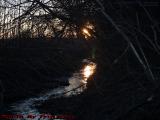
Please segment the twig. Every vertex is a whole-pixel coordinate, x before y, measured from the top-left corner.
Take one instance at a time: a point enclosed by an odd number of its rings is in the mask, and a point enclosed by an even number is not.
[[[105,12],[105,8],[104,8],[102,3],[98,0],[96,0],[96,1],[101,8],[101,11],[102,13],[105,17],[114,27],[123,37],[128,43],[131,48],[131,49],[137,58],[138,60],[141,64],[144,70],[146,70],[147,67],[146,66],[141,58],[138,53],[134,46],[127,35],[122,31],[110,16]],[[152,82],[155,83],[154,79],[152,79]],[[155,84],[154,84],[155,86],[157,85]]]

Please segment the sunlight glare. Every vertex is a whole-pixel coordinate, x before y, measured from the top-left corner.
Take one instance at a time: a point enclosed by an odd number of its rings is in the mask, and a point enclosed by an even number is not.
[[[91,35],[87,29],[85,28],[84,27],[82,31],[86,38],[87,37],[91,37]]]
[[[85,39],[87,39],[93,37],[93,33],[95,30],[95,29],[94,25],[89,22],[88,22],[82,27],[82,31],[81,29],[83,36],[84,34]]]
[[[90,64],[84,67],[83,72],[83,74],[84,78],[83,83],[87,83],[87,79],[92,75],[94,74],[96,67],[97,66],[93,63],[94,64]]]

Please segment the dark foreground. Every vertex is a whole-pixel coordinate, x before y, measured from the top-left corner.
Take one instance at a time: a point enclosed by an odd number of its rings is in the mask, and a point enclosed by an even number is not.
[[[68,81],[64,80],[60,81],[55,78],[57,78],[70,77],[75,70],[79,69],[82,59],[86,58],[88,54],[85,49],[81,47],[73,50],[73,43],[68,43],[66,46],[60,45],[57,42],[54,48],[48,47],[44,47],[44,44],[42,45],[43,47],[38,46],[38,47],[13,48],[1,48],[0,53],[0,72],[1,88],[0,88],[3,94],[1,100],[2,105],[0,111],[3,115],[3,113],[8,113],[8,107],[9,105],[18,101],[26,99],[33,96],[36,96],[50,90],[60,86],[69,85]]]
[[[154,93],[154,95],[149,94],[147,90],[142,88],[136,81],[132,82],[128,82],[128,78],[115,85],[111,86],[109,83],[106,87],[107,91],[103,91],[102,89],[98,88],[92,84],[92,88],[90,88],[81,94],[82,95],[75,96],[68,98],[59,98],[55,99],[55,98],[49,100],[45,102],[41,105],[37,105],[37,109],[42,113],[50,113],[54,115],[57,114],[66,115],[73,115],[75,116],[77,120],[90,120],[88,119],[95,120],[147,120],[159,120],[160,118],[159,113],[160,115],[160,100],[159,93],[160,95],[160,91],[159,87]]]
[[[96,63],[98,64],[97,69],[95,75],[91,77],[88,81],[88,89],[80,95],[75,96],[67,98],[52,98],[46,101],[41,105],[36,104],[36,108],[42,113],[49,113],[53,115],[59,114],[62,115],[71,115],[75,116],[79,120],[148,120],[160,120],[160,96],[159,98],[160,91],[159,86],[155,87],[153,83],[147,78],[146,73],[141,69],[137,71],[138,67],[136,66],[129,70],[129,75],[126,71],[126,66],[125,60],[120,61],[118,65],[112,66],[114,69],[107,67],[107,57],[104,57],[102,53],[97,55],[102,55],[103,61],[100,59],[96,59]],[[89,52],[87,49],[71,49],[63,47],[63,49],[55,48],[36,48],[22,49],[24,48],[14,49],[9,48],[7,49],[1,49],[0,69],[1,73],[0,78],[3,84],[3,91],[4,95],[3,106],[1,110],[2,114],[7,111],[6,106],[21,100],[43,93],[59,86],[68,85],[68,82],[64,81],[55,81],[60,77],[66,76],[70,77],[73,72],[74,71],[79,69],[81,61],[88,56]],[[157,86],[159,83],[159,75],[160,73],[158,67],[156,69],[152,69],[156,78]],[[134,63],[130,62],[134,65]]]

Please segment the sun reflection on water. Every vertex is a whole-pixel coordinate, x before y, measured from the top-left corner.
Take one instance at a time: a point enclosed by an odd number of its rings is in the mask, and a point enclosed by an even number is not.
[[[70,85],[65,87],[65,91],[71,91],[69,92],[68,92],[64,95],[67,97],[71,95],[76,95],[81,93],[87,88],[87,84],[89,81],[88,82],[89,77],[91,77],[96,71],[97,64],[87,59],[84,59],[83,61],[83,65],[84,65],[80,71],[73,74],[73,76],[69,79],[69,83]]]
[[[94,74],[96,68],[96,64],[95,63],[91,63],[87,65],[86,65],[83,70],[82,73],[82,74],[84,78],[82,81],[83,83],[87,83],[88,78]]]

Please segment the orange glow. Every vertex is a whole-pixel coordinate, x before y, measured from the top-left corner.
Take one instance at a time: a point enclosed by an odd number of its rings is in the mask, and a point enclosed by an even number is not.
[[[82,31],[82,33],[86,39],[91,38],[92,37],[92,33],[94,30],[95,29],[94,25],[88,22],[83,26]],[[91,31],[92,31],[92,32],[91,32]]]
[[[87,22],[86,28],[93,30],[94,30],[94,26],[92,24],[88,23]]]
[[[82,31],[85,36],[85,38],[91,37],[91,35],[87,29],[85,28],[84,27]]]
[[[87,83],[87,79],[92,75],[94,74],[96,67],[97,66],[93,63],[91,64],[90,64],[84,67],[83,72],[83,74],[84,78],[83,83]]]

